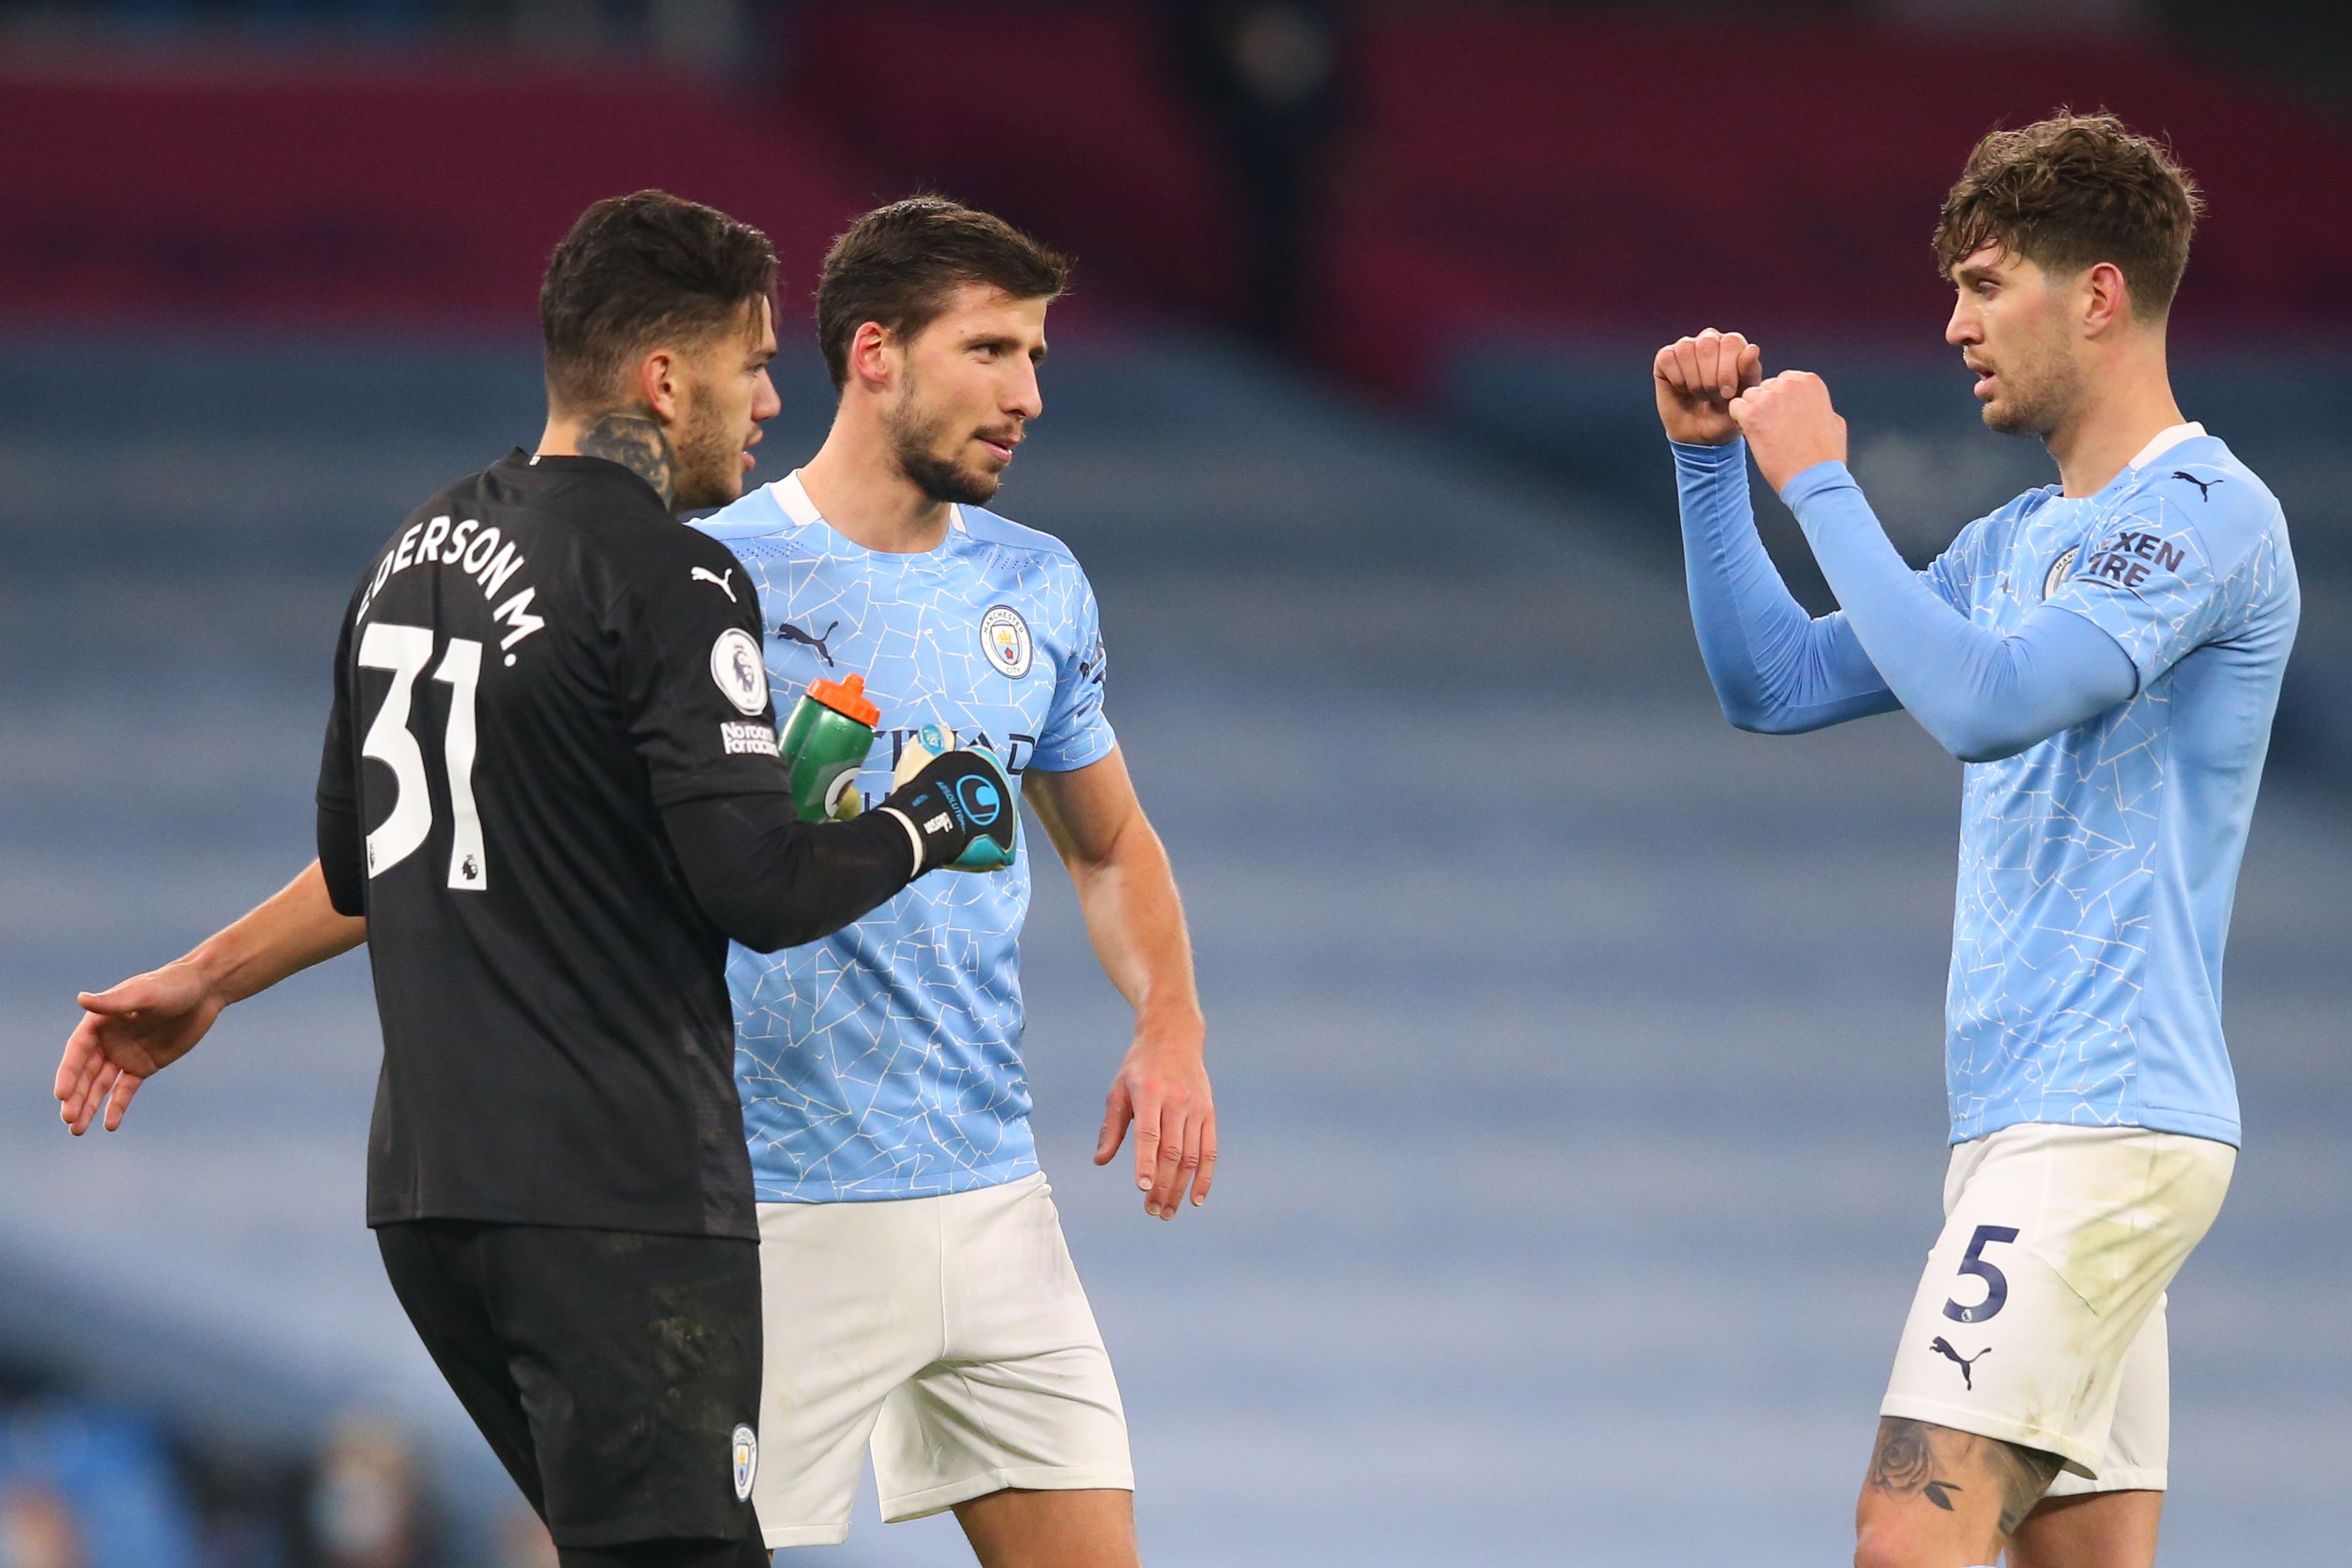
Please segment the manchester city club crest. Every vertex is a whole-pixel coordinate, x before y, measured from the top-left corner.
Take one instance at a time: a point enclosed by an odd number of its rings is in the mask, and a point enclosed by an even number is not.
[[[1016,680],[1029,673],[1033,659],[1033,646],[1030,630],[1022,615],[1009,605],[998,605],[987,610],[981,622],[981,636],[984,653],[992,665],[1001,674]]]
[[[740,1501],[750,1498],[756,1477],[758,1459],[758,1441],[753,1428],[747,1425],[738,1424],[731,1434],[732,1473],[735,1493]]]
[[[2045,601],[2054,594],[2075,565],[2081,552],[2079,545],[2063,551],[2053,562],[2045,577],[2042,596]]]

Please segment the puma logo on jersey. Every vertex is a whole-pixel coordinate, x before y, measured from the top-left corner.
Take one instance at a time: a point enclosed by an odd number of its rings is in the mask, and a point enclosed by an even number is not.
[[[732,569],[729,569],[723,575],[711,573],[708,569],[698,566],[690,569],[690,580],[707,581],[719,587],[727,595],[731,602],[736,601],[736,597],[729,580],[732,574]]]
[[[1930,1349],[1955,1363],[1961,1369],[1965,1387],[1972,1391],[1972,1364],[1990,1354],[1990,1347],[1972,1357],[1962,1357],[1946,1338],[1937,1335],[1931,1343]]]
[[[828,641],[840,625],[837,620],[829,625],[822,634],[813,636],[788,622],[779,623],[776,633],[785,641],[813,647],[827,667],[834,667],[835,661],[829,651]]]
[[[2220,478],[2210,481],[2200,480],[2186,471],[2176,470],[2169,476],[2197,486],[2200,494],[2200,500],[2210,501],[2210,488],[2225,481]]]

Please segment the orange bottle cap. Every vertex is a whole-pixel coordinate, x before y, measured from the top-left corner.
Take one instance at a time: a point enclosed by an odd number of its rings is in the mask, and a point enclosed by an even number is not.
[[[877,725],[880,715],[878,707],[865,696],[863,675],[852,673],[840,684],[819,678],[808,686],[806,694],[812,700],[870,728]]]

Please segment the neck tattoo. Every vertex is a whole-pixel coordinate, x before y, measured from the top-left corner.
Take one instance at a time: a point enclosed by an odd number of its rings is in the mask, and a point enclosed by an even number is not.
[[[646,480],[661,497],[666,506],[676,507],[675,454],[664,426],[647,414],[613,412],[594,418],[583,431],[575,443],[579,454],[615,462]]]

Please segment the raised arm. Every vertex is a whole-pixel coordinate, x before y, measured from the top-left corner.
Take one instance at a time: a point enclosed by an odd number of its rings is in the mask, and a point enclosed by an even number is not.
[[[1727,720],[1744,730],[1777,734],[1800,733],[1893,709],[1898,704],[1841,614],[1814,619],[1791,597],[1758,534],[1746,480],[1747,448],[1728,411],[1733,397],[1761,381],[1760,350],[1737,335],[1709,330],[1662,349],[1653,365],[1657,403],[1675,454],[1690,604],[1702,657]]]
[[[1099,760],[1067,772],[1028,771],[1024,790],[1073,879],[1092,944],[1108,977],[1136,1011],[1133,1040],[1109,1093],[1095,1163],[1107,1164],[1115,1155],[1131,1121],[1136,1130],[1135,1175],[1149,1214],[1172,1219],[1188,1187],[1196,1207],[1208,1197],[1217,1156],[1216,1118],[1204,1059],[1205,1035],[1184,915],[1167,852],[1140,806],[1120,752],[1115,747]]]
[[[1896,698],[1947,750],[1966,762],[2006,758],[2131,698],[2138,687],[2138,672],[2118,642],[2083,615],[2053,604],[2038,608],[2008,637],[1977,625],[1920,580],[1895,549],[1845,465],[1845,429],[1820,377],[1792,371],[1742,392],[1730,410],[1750,442],[1766,478],[1792,507],[1859,643]]]

